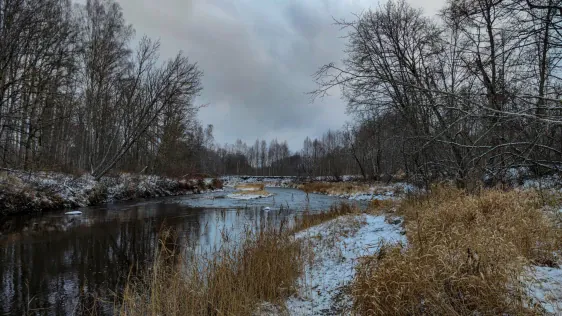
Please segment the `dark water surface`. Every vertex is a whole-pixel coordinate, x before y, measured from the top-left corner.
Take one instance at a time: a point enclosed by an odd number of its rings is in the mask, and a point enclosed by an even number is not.
[[[180,241],[190,245],[190,249],[205,252],[220,246],[223,231],[235,235],[247,227],[258,227],[264,219],[276,223],[296,215],[308,206],[312,210],[322,210],[328,208],[339,199],[321,195],[311,194],[308,200],[303,192],[291,189],[267,188],[276,195],[271,198],[247,201],[224,198],[228,191],[198,195],[157,199],[139,202],[121,203],[81,209],[83,214],[79,216],[70,216],[60,212],[50,213],[39,216],[17,216],[0,219],[0,315],[72,315],[90,313],[83,310],[83,306],[92,306],[92,301],[102,301],[102,314],[110,314],[116,297],[129,275],[138,269],[149,266],[154,256],[160,231],[164,227],[174,228],[181,235]],[[270,211],[263,211],[265,206],[270,207]]]

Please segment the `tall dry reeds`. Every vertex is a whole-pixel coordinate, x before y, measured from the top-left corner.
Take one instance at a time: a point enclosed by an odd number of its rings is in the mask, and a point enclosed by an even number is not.
[[[176,250],[162,239],[155,263],[149,272],[139,280],[130,282],[125,290],[123,299],[118,311],[119,315],[250,315],[258,304],[264,301],[280,303],[293,292],[295,283],[303,269],[305,255],[299,242],[292,239],[285,224],[281,228],[265,227],[256,231],[248,229],[239,244],[228,245],[213,253],[205,254],[192,254],[187,258],[181,254],[186,252]],[[232,240],[232,236],[223,235],[225,241]]]
[[[408,245],[386,245],[376,254],[367,258],[359,265],[352,289],[355,311],[360,314],[379,315],[489,315],[507,314],[512,315],[537,314],[537,310],[530,305],[518,280],[526,264],[548,265],[553,263],[553,252],[561,250],[562,232],[546,218],[541,210],[543,205],[536,193],[516,191],[485,191],[477,195],[469,195],[459,189],[435,188],[429,196],[407,199],[399,208],[398,212],[405,217]]]
[[[313,259],[313,249],[306,246],[305,241],[293,239],[293,233],[341,216],[360,212],[356,206],[348,204],[342,204],[324,212],[304,212],[290,224],[286,221],[275,227],[270,222],[256,229],[247,228],[243,236],[229,236],[226,232],[222,235],[225,245],[214,253],[190,253],[173,242],[176,238],[171,231],[164,230],[161,236],[155,261],[150,270],[139,278],[130,280],[117,311],[121,315],[249,315],[255,312],[264,301],[283,307],[287,297],[295,293],[296,282],[303,272],[306,263]]]

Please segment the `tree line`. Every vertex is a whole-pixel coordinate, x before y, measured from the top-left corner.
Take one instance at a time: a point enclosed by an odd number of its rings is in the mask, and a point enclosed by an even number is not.
[[[352,172],[348,163],[346,169],[340,170],[336,151],[343,152],[341,138],[331,131],[323,140],[306,140],[304,152],[291,153],[286,141],[256,140],[254,144],[248,145],[240,140],[234,144],[221,146],[215,144],[212,125],[204,127],[196,120],[197,109],[193,99],[201,92],[202,71],[181,52],[169,59],[159,58],[159,42],[144,36],[135,41],[135,29],[124,20],[122,8],[113,0],[89,0],[84,4],[74,4],[69,0],[0,0],[0,167],[24,170],[49,170],[73,173],[90,173],[97,178],[112,172],[152,173],[173,176],[184,176],[203,173],[212,175],[237,174],[269,176],[278,175],[326,175]]]
[[[462,188],[477,180],[486,179],[492,183],[503,181],[509,169],[524,167],[539,175],[548,172],[559,172],[562,165],[562,120],[561,93],[562,1],[552,0],[449,0],[438,16],[429,17],[403,0],[387,2],[357,15],[353,21],[339,20],[335,23],[347,31],[346,57],[340,62],[323,65],[314,76],[319,88],[311,93],[316,98],[323,98],[331,88],[339,87],[354,118],[355,143],[351,149],[357,156],[357,163],[376,174],[396,172],[401,169],[409,175],[419,177],[426,182],[444,178],[455,178]]]
[[[354,120],[339,131],[329,131],[317,139],[304,139],[302,151],[290,152],[286,142],[258,140],[249,146],[241,141],[220,147],[214,143],[212,126],[203,127],[197,120],[194,99],[201,91],[202,70],[180,52],[170,59],[159,58],[159,42],[146,37],[136,41],[134,28],[125,21],[121,7],[114,0],[89,0],[83,5],[66,0],[0,0],[0,167],[33,170],[43,169],[70,172],[90,172],[97,178],[113,170],[178,175],[195,173],[305,176],[357,174],[373,179],[402,172],[428,183],[441,178],[456,178],[460,186],[467,186],[476,180],[486,179],[492,183],[502,181],[510,168],[526,167],[536,174],[559,171],[562,165],[561,48],[562,0],[450,0],[436,17],[430,17],[401,0],[390,1],[356,15],[352,21],[339,20],[335,23],[348,32],[344,60],[322,66],[314,76],[318,88],[310,94],[317,100],[336,87],[340,89]]]
[[[168,60],[159,57],[159,42],[144,36],[136,42],[134,28],[125,21],[121,7],[114,0],[89,0],[84,4],[74,4],[69,0],[0,0],[0,167],[33,170],[43,169],[70,172],[82,171],[91,173],[98,178],[112,170],[139,172],[144,169],[154,173],[172,173],[197,169],[201,149],[206,141],[206,132],[196,119],[198,107],[192,102],[202,89],[201,81],[202,71],[181,52]]]
[[[562,0],[449,0],[437,16],[431,18],[402,0],[391,0],[355,16],[354,20],[336,20],[336,24],[347,31],[347,45],[343,61],[322,66],[314,76],[318,88],[310,93],[314,99],[322,99],[334,88],[340,88],[354,121],[338,131],[329,131],[319,139],[305,139],[302,150],[284,159],[284,173],[309,176],[326,175],[338,178],[343,174],[360,174],[366,179],[384,179],[400,173],[426,184],[439,179],[456,179],[459,187],[469,187],[482,180],[492,184],[506,181],[512,168],[524,168],[539,176],[548,173],[559,172],[562,165],[562,75],[560,68],[562,41]],[[261,161],[253,159],[248,159],[248,166],[260,169]]]
[[[318,138],[311,139],[309,136],[305,138],[302,149],[292,152],[289,148],[287,141],[280,141],[274,139],[268,143],[264,140],[257,139],[251,146],[239,139],[233,144],[226,144],[222,146],[214,146],[208,149],[204,171],[213,174],[261,176],[297,176],[301,177],[328,176],[338,180],[344,175],[356,175],[364,173],[365,179],[373,178],[374,174],[370,168],[371,156],[363,155],[354,130],[350,128],[344,130],[328,131]],[[369,160],[369,166],[367,166],[366,160]]]

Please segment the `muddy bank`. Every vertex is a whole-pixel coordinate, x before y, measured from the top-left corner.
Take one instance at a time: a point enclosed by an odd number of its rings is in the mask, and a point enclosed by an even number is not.
[[[43,172],[32,173],[16,171],[8,171],[0,175],[0,216],[41,212],[98,205],[115,201],[122,201],[143,198],[150,198],[200,193],[214,190],[222,189],[222,182],[217,179],[173,179],[149,175],[122,174],[116,177],[104,177],[97,182],[91,175],[85,175],[78,177],[59,173]]]

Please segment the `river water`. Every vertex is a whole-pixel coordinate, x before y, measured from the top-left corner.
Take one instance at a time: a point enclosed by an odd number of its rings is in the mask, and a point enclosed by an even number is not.
[[[36,216],[17,216],[0,219],[0,315],[53,315],[90,314],[94,311],[84,311],[83,306],[92,306],[93,301],[102,302],[103,308],[94,313],[111,314],[112,307],[118,300],[115,294],[120,292],[127,278],[134,270],[149,266],[154,257],[160,231],[165,227],[172,228],[181,235],[180,241],[193,250],[205,252],[220,247],[224,232],[235,235],[246,227],[258,227],[266,218],[269,222],[278,223],[287,218],[292,218],[307,208],[311,210],[324,210],[338,202],[337,198],[314,194],[307,196],[299,190],[278,188],[267,188],[275,197],[248,201],[230,199],[225,197],[228,191],[114,204],[80,209],[84,214],[77,216],[69,216],[60,211]],[[269,212],[263,209],[269,207]]]

